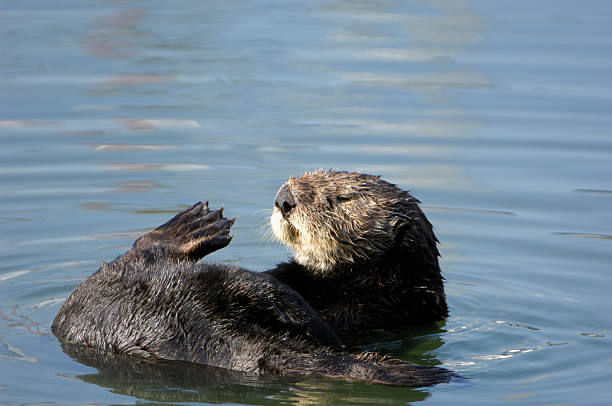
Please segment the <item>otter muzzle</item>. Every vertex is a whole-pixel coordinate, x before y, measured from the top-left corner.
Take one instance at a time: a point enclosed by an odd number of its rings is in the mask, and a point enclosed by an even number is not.
[[[296,203],[288,185],[283,185],[279,190],[276,196],[275,201],[275,206],[278,207],[284,217],[288,216],[291,211],[296,205]]]

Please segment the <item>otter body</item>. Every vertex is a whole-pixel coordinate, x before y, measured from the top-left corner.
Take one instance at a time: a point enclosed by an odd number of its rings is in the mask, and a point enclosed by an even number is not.
[[[326,171],[315,171],[287,181],[280,189],[276,197],[271,223],[276,238],[294,250],[295,256],[291,262],[281,264],[268,272],[278,280],[290,286],[301,294],[314,310],[339,333],[352,333],[379,328],[401,327],[410,324],[442,320],[448,313],[438,256],[437,241],[432,226],[419,206],[419,201],[408,193],[376,176],[357,173]]]
[[[325,347],[331,350],[341,350],[338,338],[297,293],[276,280],[235,267],[162,261],[152,265],[142,261],[127,263],[120,259],[103,266],[75,290],[65,303],[53,325],[53,332],[67,341],[81,343],[93,348],[141,357],[188,361],[254,373],[277,369],[275,364],[277,355],[308,354]]]
[[[61,307],[52,325],[53,333],[66,342],[88,347],[96,351],[131,355],[139,357],[189,361],[255,374],[306,375],[310,374],[388,384],[410,386],[429,385],[448,381],[453,375],[442,368],[425,367],[372,354],[353,355],[344,353],[337,335],[317,314],[296,291],[269,275],[250,272],[241,268],[195,262],[205,255],[228,244],[231,239],[229,231],[233,221],[223,218],[222,211],[210,211],[207,205],[198,203],[136,241],[130,251],[100,268],[74,290]]]
[[[439,293],[442,281],[439,275],[429,275],[412,279],[402,274],[404,269],[394,264],[383,264],[366,268],[351,268],[337,272],[332,276],[324,276],[311,271],[295,261],[280,264],[274,269],[268,272],[276,278],[299,292],[309,304],[337,333],[344,335],[384,328],[399,328],[414,324],[441,320],[447,316],[447,308],[443,294]],[[423,281],[429,276],[432,280]]]

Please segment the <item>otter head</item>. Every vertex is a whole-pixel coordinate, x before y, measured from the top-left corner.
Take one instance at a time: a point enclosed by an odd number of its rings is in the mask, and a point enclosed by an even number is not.
[[[437,261],[436,241],[431,226],[418,206],[418,200],[396,186],[381,179],[377,176],[355,173],[318,170],[287,180],[278,191],[271,220],[271,227],[276,238],[294,251],[294,261],[315,272],[326,273],[338,269],[379,262],[400,247],[415,252],[422,251],[422,246],[427,245],[429,253]]]

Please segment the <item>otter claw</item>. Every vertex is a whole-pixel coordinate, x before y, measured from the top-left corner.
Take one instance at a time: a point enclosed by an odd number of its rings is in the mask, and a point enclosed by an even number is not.
[[[168,248],[168,256],[173,257],[178,253],[180,257],[197,260],[210,253],[226,246],[231,240],[229,230],[234,223],[235,219],[228,220],[222,216],[223,209],[210,210],[207,203],[199,202],[180,212],[167,222],[158,227],[149,233],[141,237],[133,244],[136,249],[146,249],[154,246],[162,248]]]
[[[195,204],[189,209],[187,210],[191,213],[190,214],[196,215],[200,213],[204,207],[204,206],[201,201]],[[206,208],[208,211],[208,207],[206,204]]]

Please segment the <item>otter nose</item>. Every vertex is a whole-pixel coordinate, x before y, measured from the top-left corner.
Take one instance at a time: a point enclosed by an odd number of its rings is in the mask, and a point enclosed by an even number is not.
[[[295,201],[291,193],[288,185],[283,185],[280,189],[277,194],[275,200],[275,206],[279,208],[283,216],[287,216],[296,205]]]

